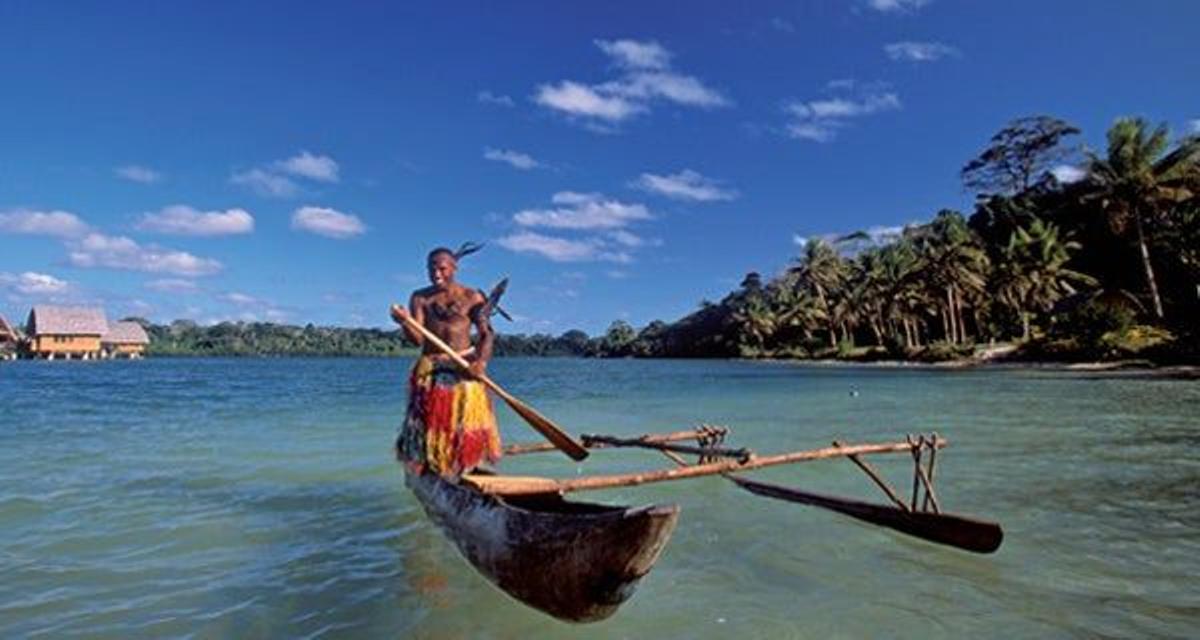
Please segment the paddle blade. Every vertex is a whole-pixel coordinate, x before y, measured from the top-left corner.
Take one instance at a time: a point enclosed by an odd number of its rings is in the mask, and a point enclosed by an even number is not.
[[[519,415],[532,427],[540,433],[565,454],[578,462],[588,457],[589,453],[581,444],[572,438],[550,420],[516,398],[505,392],[496,393]],[[497,387],[492,387],[493,391],[497,391]]]
[[[726,475],[730,479],[749,492],[768,497],[828,509],[875,525],[882,526],[925,540],[977,553],[987,554],[996,551],[1002,543],[1003,533],[999,524],[954,515],[904,511],[895,507],[875,504],[850,499],[805,492],[782,486]]]

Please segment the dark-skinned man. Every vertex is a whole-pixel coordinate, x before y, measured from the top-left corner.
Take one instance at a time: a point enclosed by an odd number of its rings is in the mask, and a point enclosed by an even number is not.
[[[459,259],[479,248],[468,244],[457,252],[444,248],[436,248],[428,254],[427,265],[431,285],[413,292],[408,309],[393,307],[392,316],[403,328],[408,338],[423,349],[410,374],[407,412],[397,443],[397,454],[414,472],[431,471],[453,479],[484,462],[495,462],[500,454],[500,441],[494,412],[485,387],[473,378],[483,374],[492,354],[494,337],[489,318],[491,311],[486,298],[478,290],[456,283],[455,278]],[[432,344],[404,324],[404,315],[411,316],[470,362],[470,374],[464,373]],[[477,334],[476,345],[472,345],[472,326]]]

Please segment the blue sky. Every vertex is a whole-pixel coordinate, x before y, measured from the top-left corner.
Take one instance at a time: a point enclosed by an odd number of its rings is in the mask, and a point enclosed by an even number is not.
[[[942,207],[970,210],[957,171],[1009,119],[1045,112],[1081,126],[1085,144],[1102,148],[1104,130],[1117,116],[1142,115],[1181,134],[1200,127],[1200,50],[1194,39],[1200,3],[1167,2],[980,2],[938,0],[811,1],[781,3],[443,3],[403,7],[389,3],[0,3],[0,313],[21,320],[33,303],[103,304],[112,318],[136,313],[158,321],[251,319],[350,326],[387,326],[386,307],[424,282],[423,256],[433,246],[485,240],[488,248],[464,261],[459,279],[482,288],[510,275],[506,306],[519,320],[501,331],[601,331],[616,317],[641,325],[654,319],[672,320],[729,291],[749,269],[774,274],[797,253],[796,238],[926,220]]]

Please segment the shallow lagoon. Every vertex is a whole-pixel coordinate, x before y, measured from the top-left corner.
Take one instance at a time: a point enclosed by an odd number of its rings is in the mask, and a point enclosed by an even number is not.
[[[669,501],[683,505],[679,529],[654,570],[615,618],[579,627],[555,621],[506,598],[464,563],[407,494],[389,448],[403,405],[404,360],[182,359],[133,362],[0,362],[0,632],[1,636],[454,637],[870,637],[1191,636],[1200,620],[1200,422],[1200,382],[1045,371],[820,367],[754,362],[515,359],[495,361],[491,373],[512,391],[574,431],[633,435],[715,422],[733,428],[732,443],[765,453],[822,446],[834,439],[879,441],[935,429],[953,443],[938,459],[939,496],[948,510],[996,519],[1006,527],[1006,544],[994,556],[977,556],[935,546],[822,511],[753,497],[718,478],[599,492],[585,498],[626,503]],[[883,499],[848,461],[827,461],[759,472],[756,476],[826,492]],[[666,466],[655,453],[598,451],[582,468],[554,453],[512,459],[503,467],[513,472],[564,475]],[[535,434],[502,409],[506,441],[531,441]],[[874,458],[896,484],[907,488],[909,462]]]

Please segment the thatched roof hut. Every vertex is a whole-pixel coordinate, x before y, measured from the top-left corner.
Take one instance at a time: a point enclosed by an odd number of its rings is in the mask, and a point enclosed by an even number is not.
[[[149,342],[149,338],[143,327],[139,323],[130,321],[122,321],[110,325],[109,330],[101,339],[101,343],[105,345],[147,345]]]
[[[0,315],[0,348],[11,350],[15,348],[20,341],[21,337],[17,330],[10,325],[3,315]]]
[[[29,316],[28,329],[31,337],[48,336],[102,336],[108,332],[108,324],[103,310],[96,308],[72,307],[62,307],[39,305],[32,308]]]

